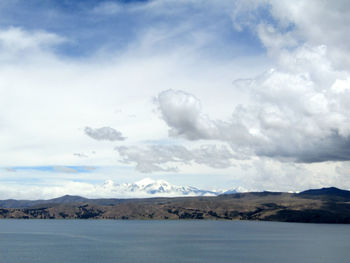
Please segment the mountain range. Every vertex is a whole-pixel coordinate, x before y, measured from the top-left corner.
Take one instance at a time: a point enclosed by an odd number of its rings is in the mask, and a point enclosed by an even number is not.
[[[179,186],[171,184],[164,180],[155,180],[148,178],[146,178],[141,180],[134,183],[129,183],[115,184],[110,180],[106,181],[104,185],[107,188],[113,189],[112,191],[119,195],[126,197],[149,197],[164,196],[168,197],[185,196],[215,196],[222,193],[220,192],[202,190],[195,187],[189,186]]]
[[[139,181],[132,183],[126,183],[116,184],[111,180],[105,181],[103,185],[99,187],[98,192],[105,193],[108,197],[121,198],[137,198],[160,197],[170,197],[193,196],[217,196],[221,194],[228,193],[234,193],[246,191],[240,187],[236,189],[216,190],[205,190],[190,186],[180,186],[172,184],[164,180],[155,180],[148,178],[146,178]]]
[[[114,198],[98,199],[90,199],[78,196],[67,195],[49,200],[37,200],[33,201],[23,200],[6,200],[0,201],[0,218],[35,219],[140,219],[144,220],[157,219],[200,219],[223,220],[247,220],[318,223],[350,223],[350,191],[332,188],[313,189],[298,193],[268,192],[252,192],[228,194],[223,194],[216,196],[167,197],[119,199]],[[145,187],[150,184],[145,183],[140,186]]]
[[[172,184],[164,180],[154,180],[149,178],[145,178],[141,180],[133,183],[127,183],[115,184],[112,180],[108,180],[98,189],[102,194],[107,192],[109,197],[122,199],[129,198],[141,198],[164,197],[172,197],[217,196],[221,194],[231,194],[238,193],[238,189],[223,190],[212,191],[199,189],[191,186],[180,186]],[[48,200],[19,200],[11,199],[0,201],[0,207],[8,208],[27,207],[46,203],[57,204],[62,204],[76,202],[84,202],[92,199],[88,199],[83,197],[70,195],[66,195],[61,197]],[[109,199],[93,199],[95,200],[112,200],[111,198]],[[239,190],[244,191],[243,187]]]

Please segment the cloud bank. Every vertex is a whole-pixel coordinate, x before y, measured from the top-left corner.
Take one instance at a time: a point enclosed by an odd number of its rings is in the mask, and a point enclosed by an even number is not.
[[[151,145],[142,147],[138,146],[124,146],[116,147],[115,149],[123,159],[121,161],[127,164],[136,163],[136,169],[141,172],[145,173],[156,172],[179,172],[178,168],[175,164],[180,164],[191,165],[191,163],[203,164],[213,168],[220,169],[227,168],[233,165],[232,160],[234,156],[230,150],[224,145],[219,146],[215,145],[202,145],[198,148],[192,149],[187,149],[186,147],[179,145],[172,145],[168,146],[160,145]]]
[[[246,188],[285,190],[313,186],[346,185],[348,168],[350,136],[349,104],[350,80],[350,53],[348,28],[350,9],[348,1],[279,1],[275,0],[199,1],[156,0],[134,3],[77,1],[42,5],[36,5],[29,1],[6,1],[0,4],[0,86],[0,167],[21,167],[44,166],[65,167],[93,165],[97,167],[115,166],[114,180],[124,176],[136,176],[143,172],[154,172],[156,176],[176,175],[186,181],[187,175],[198,176],[196,180],[216,184],[244,184]],[[66,180],[76,178],[77,173],[59,168]],[[16,175],[3,169],[3,178]],[[152,102],[154,95],[157,109]]]
[[[350,52],[343,44],[338,48],[337,43],[345,43],[347,36],[340,20],[330,18],[327,7],[339,13],[340,17],[344,15],[342,8],[349,10],[349,5],[343,3],[330,6],[325,2],[313,10],[314,1],[294,3],[283,1],[247,2],[237,1],[237,8],[242,12],[233,15],[233,20],[239,29],[253,28],[275,63],[275,67],[254,78],[234,80],[234,88],[248,99],[244,102],[233,107],[231,119],[211,119],[202,109],[201,101],[194,95],[181,90],[169,90],[159,93],[157,100],[161,116],[169,128],[169,136],[191,140],[216,140],[228,143],[234,152],[241,153],[241,157],[257,156],[275,158],[279,160],[305,163],[350,160],[350,128],[349,121],[350,111],[348,104],[350,92],[349,72],[342,67],[335,58],[335,52],[344,52],[345,59]],[[242,16],[247,17],[257,13],[265,5],[275,20],[269,21],[263,17],[247,21],[241,20]],[[324,28],[333,38],[324,33],[318,34],[314,24]],[[310,10],[314,12],[304,20],[301,10]],[[331,19],[332,26],[325,25],[322,19]],[[330,32],[337,27],[337,33]]]

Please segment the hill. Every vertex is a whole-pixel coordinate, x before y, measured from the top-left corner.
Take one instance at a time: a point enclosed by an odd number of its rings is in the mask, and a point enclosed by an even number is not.
[[[325,188],[304,191],[298,194],[277,192],[260,192],[225,194],[217,196],[203,196],[191,197],[128,199],[89,199],[77,196],[65,196],[49,200],[25,201],[10,200],[0,201],[0,218],[51,219],[139,219],[147,220],[154,219],[200,219],[223,220],[250,220],[296,222],[331,223],[350,223],[350,191],[342,190],[335,188]]]
[[[307,190],[299,193],[299,195],[310,196],[316,196],[337,197],[350,198],[350,191],[344,190],[339,189],[335,187],[328,187],[330,188],[313,189]]]

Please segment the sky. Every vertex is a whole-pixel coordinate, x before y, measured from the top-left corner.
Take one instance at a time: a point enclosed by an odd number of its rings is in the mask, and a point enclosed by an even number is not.
[[[188,185],[208,190],[242,188],[253,191],[300,191],[305,189],[333,186],[350,190],[350,35],[348,31],[350,20],[350,5],[349,1],[287,0],[141,0],[137,1],[57,0],[1,0],[0,8],[0,199],[13,198],[35,199],[56,197],[65,194],[110,196],[111,190],[103,187],[107,182],[130,183],[146,178],[161,179],[177,185]]]

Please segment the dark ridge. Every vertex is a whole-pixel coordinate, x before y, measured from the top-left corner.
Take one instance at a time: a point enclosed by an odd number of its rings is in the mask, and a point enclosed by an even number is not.
[[[34,200],[36,201],[28,200],[20,200],[8,199],[6,200],[1,200],[0,203],[0,207],[5,208],[26,208],[48,202],[45,200]]]
[[[344,190],[339,189],[335,187],[328,187],[330,188],[313,189],[307,190],[299,193],[298,195],[300,196],[304,195],[315,196],[328,196],[333,197],[331,196],[339,197],[350,198],[350,191]]]
[[[87,202],[89,199],[78,196],[77,196],[66,195],[61,197],[47,200],[17,200],[13,199],[1,200],[0,203],[0,207],[7,208],[26,208],[43,205],[44,204],[65,204],[72,203]]]
[[[224,193],[218,196],[219,197],[226,198],[224,197],[237,198],[241,198],[247,196],[255,196],[259,197],[274,196],[278,196],[283,194],[283,192],[276,192],[265,191],[261,192],[252,192],[236,193],[232,193],[228,194]]]
[[[46,201],[46,203],[59,203],[59,204],[74,203],[87,202],[89,199],[79,196],[65,195],[64,196],[52,199]]]
[[[291,222],[314,223],[318,223],[349,224],[350,222],[350,213],[343,213],[340,211],[335,211],[335,212],[327,210],[321,209],[316,209],[294,210],[285,209],[279,211],[275,214],[267,217],[263,220],[270,221]]]

